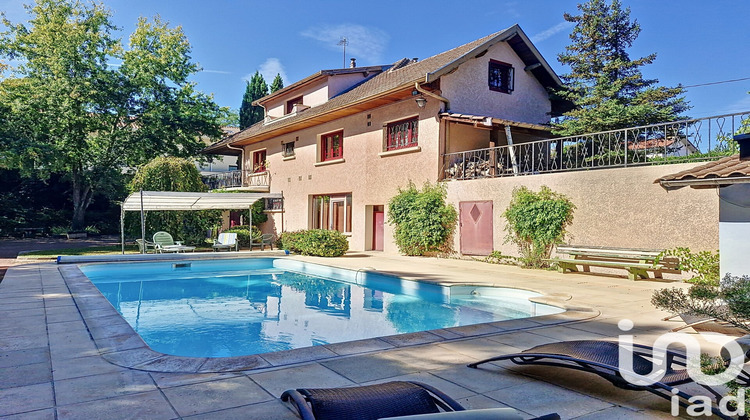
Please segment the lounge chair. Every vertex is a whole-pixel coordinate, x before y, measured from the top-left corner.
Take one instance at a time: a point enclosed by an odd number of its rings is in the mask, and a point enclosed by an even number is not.
[[[237,233],[220,233],[215,241],[214,239],[213,250],[218,251],[224,249],[228,250],[232,250],[233,247],[235,251],[238,251]]]
[[[156,251],[160,253],[167,252],[175,252],[194,251],[195,247],[180,245],[182,244],[175,243],[172,236],[168,232],[160,231],[153,234],[153,243],[155,243],[155,247]]]
[[[393,419],[434,420],[465,419],[522,419],[514,409],[466,410],[457,402],[432,386],[418,382],[394,381],[375,385],[339,388],[287,390],[282,394],[281,399],[292,403],[303,420],[336,420],[355,419],[360,420]],[[549,420],[561,418],[554,414],[539,418]]]
[[[273,234],[264,234],[259,237],[251,239],[250,249],[256,246],[260,246],[262,251],[264,248],[267,245],[271,247],[271,250],[273,250]]]
[[[661,381],[647,386],[634,385],[623,378],[619,365],[619,343],[614,341],[580,340],[582,341],[569,341],[540,345],[522,352],[494,357],[469,364],[468,367],[475,368],[485,363],[503,360],[509,360],[518,365],[543,365],[569,368],[596,374],[622,389],[631,390],[645,390],[669,400],[676,394],[680,397],[680,405],[686,407],[691,396],[684,392],[678,390],[677,385],[693,382],[686,369],[687,361],[685,354],[670,350],[666,351],[666,372]],[[652,362],[655,358],[652,347],[643,345],[633,344],[633,372],[644,375],[650,373],[653,368]],[[743,371],[737,379],[743,385],[750,384],[750,375]],[[710,387],[703,385],[714,397],[721,398],[720,394]],[[731,419],[713,407],[714,414],[723,419]]]
[[[154,252],[157,252],[157,244],[154,243],[149,241],[140,239],[135,240],[138,246],[140,254],[141,253],[149,253],[150,250]]]
[[[677,332],[687,328],[692,328],[697,332],[711,332],[740,337],[748,333],[746,331],[738,327],[711,317],[687,314],[686,312],[681,314],[673,315],[663,318],[662,321],[667,321],[678,317],[686,324],[681,326],[671,329],[672,332]]]

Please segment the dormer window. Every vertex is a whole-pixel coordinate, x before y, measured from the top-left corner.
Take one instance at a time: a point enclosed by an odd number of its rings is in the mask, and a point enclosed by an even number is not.
[[[303,96],[299,96],[299,97],[294,98],[286,102],[286,114],[291,114],[294,110],[295,105],[302,105],[303,103]]]
[[[511,64],[506,63],[494,60],[489,60],[488,80],[489,90],[510,94],[514,88],[514,70]]]

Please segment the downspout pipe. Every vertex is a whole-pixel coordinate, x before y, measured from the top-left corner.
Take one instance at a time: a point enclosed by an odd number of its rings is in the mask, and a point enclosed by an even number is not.
[[[450,108],[450,104],[448,99],[442,96],[426,90],[420,87],[419,82],[415,82],[415,90],[423,94],[439,100],[445,103],[445,111],[448,111]]]

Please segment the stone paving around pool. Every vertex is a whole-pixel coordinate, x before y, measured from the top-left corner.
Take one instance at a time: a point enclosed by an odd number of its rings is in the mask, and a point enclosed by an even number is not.
[[[659,288],[685,285],[651,281],[632,281],[619,277],[557,273],[459,260],[386,256],[375,253],[357,253],[334,259],[295,257],[303,260],[345,268],[377,270],[423,281],[447,284],[466,283],[532,289],[549,296],[575,310],[553,321],[546,319],[515,320],[468,329],[462,333],[425,334],[395,336],[365,343],[357,342],[314,347],[292,354],[261,354],[265,363],[251,370],[211,373],[187,373],[171,364],[143,358],[149,350],[131,336],[107,308],[81,310],[80,302],[95,291],[74,285],[75,300],[56,263],[40,263],[11,267],[0,285],[0,413],[0,418],[17,419],[298,419],[294,412],[278,398],[285,389],[304,387],[337,387],[397,380],[416,380],[431,384],[469,408],[514,407],[529,417],[558,412],[563,418],[602,419],[670,418],[669,402],[645,392],[623,391],[594,375],[563,369],[516,366],[506,361],[489,364],[480,369],[467,369],[466,364],[483,358],[523,350],[531,346],[562,340],[616,338],[620,332],[616,323],[624,317],[635,321],[635,341],[647,343],[680,323],[661,320],[666,314],[650,306],[650,293]],[[687,392],[700,392],[700,388],[683,386]]]

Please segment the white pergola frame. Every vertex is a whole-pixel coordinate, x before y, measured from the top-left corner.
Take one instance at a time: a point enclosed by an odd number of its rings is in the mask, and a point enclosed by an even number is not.
[[[141,191],[130,194],[121,204],[121,249],[123,255],[125,246],[124,229],[124,216],[126,211],[141,211],[141,239],[145,241],[145,211],[184,211],[207,210],[227,210],[248,209],[258,200],[266,198],[283,198],[283,193],[210,193],[188,192],[152,191]]]

